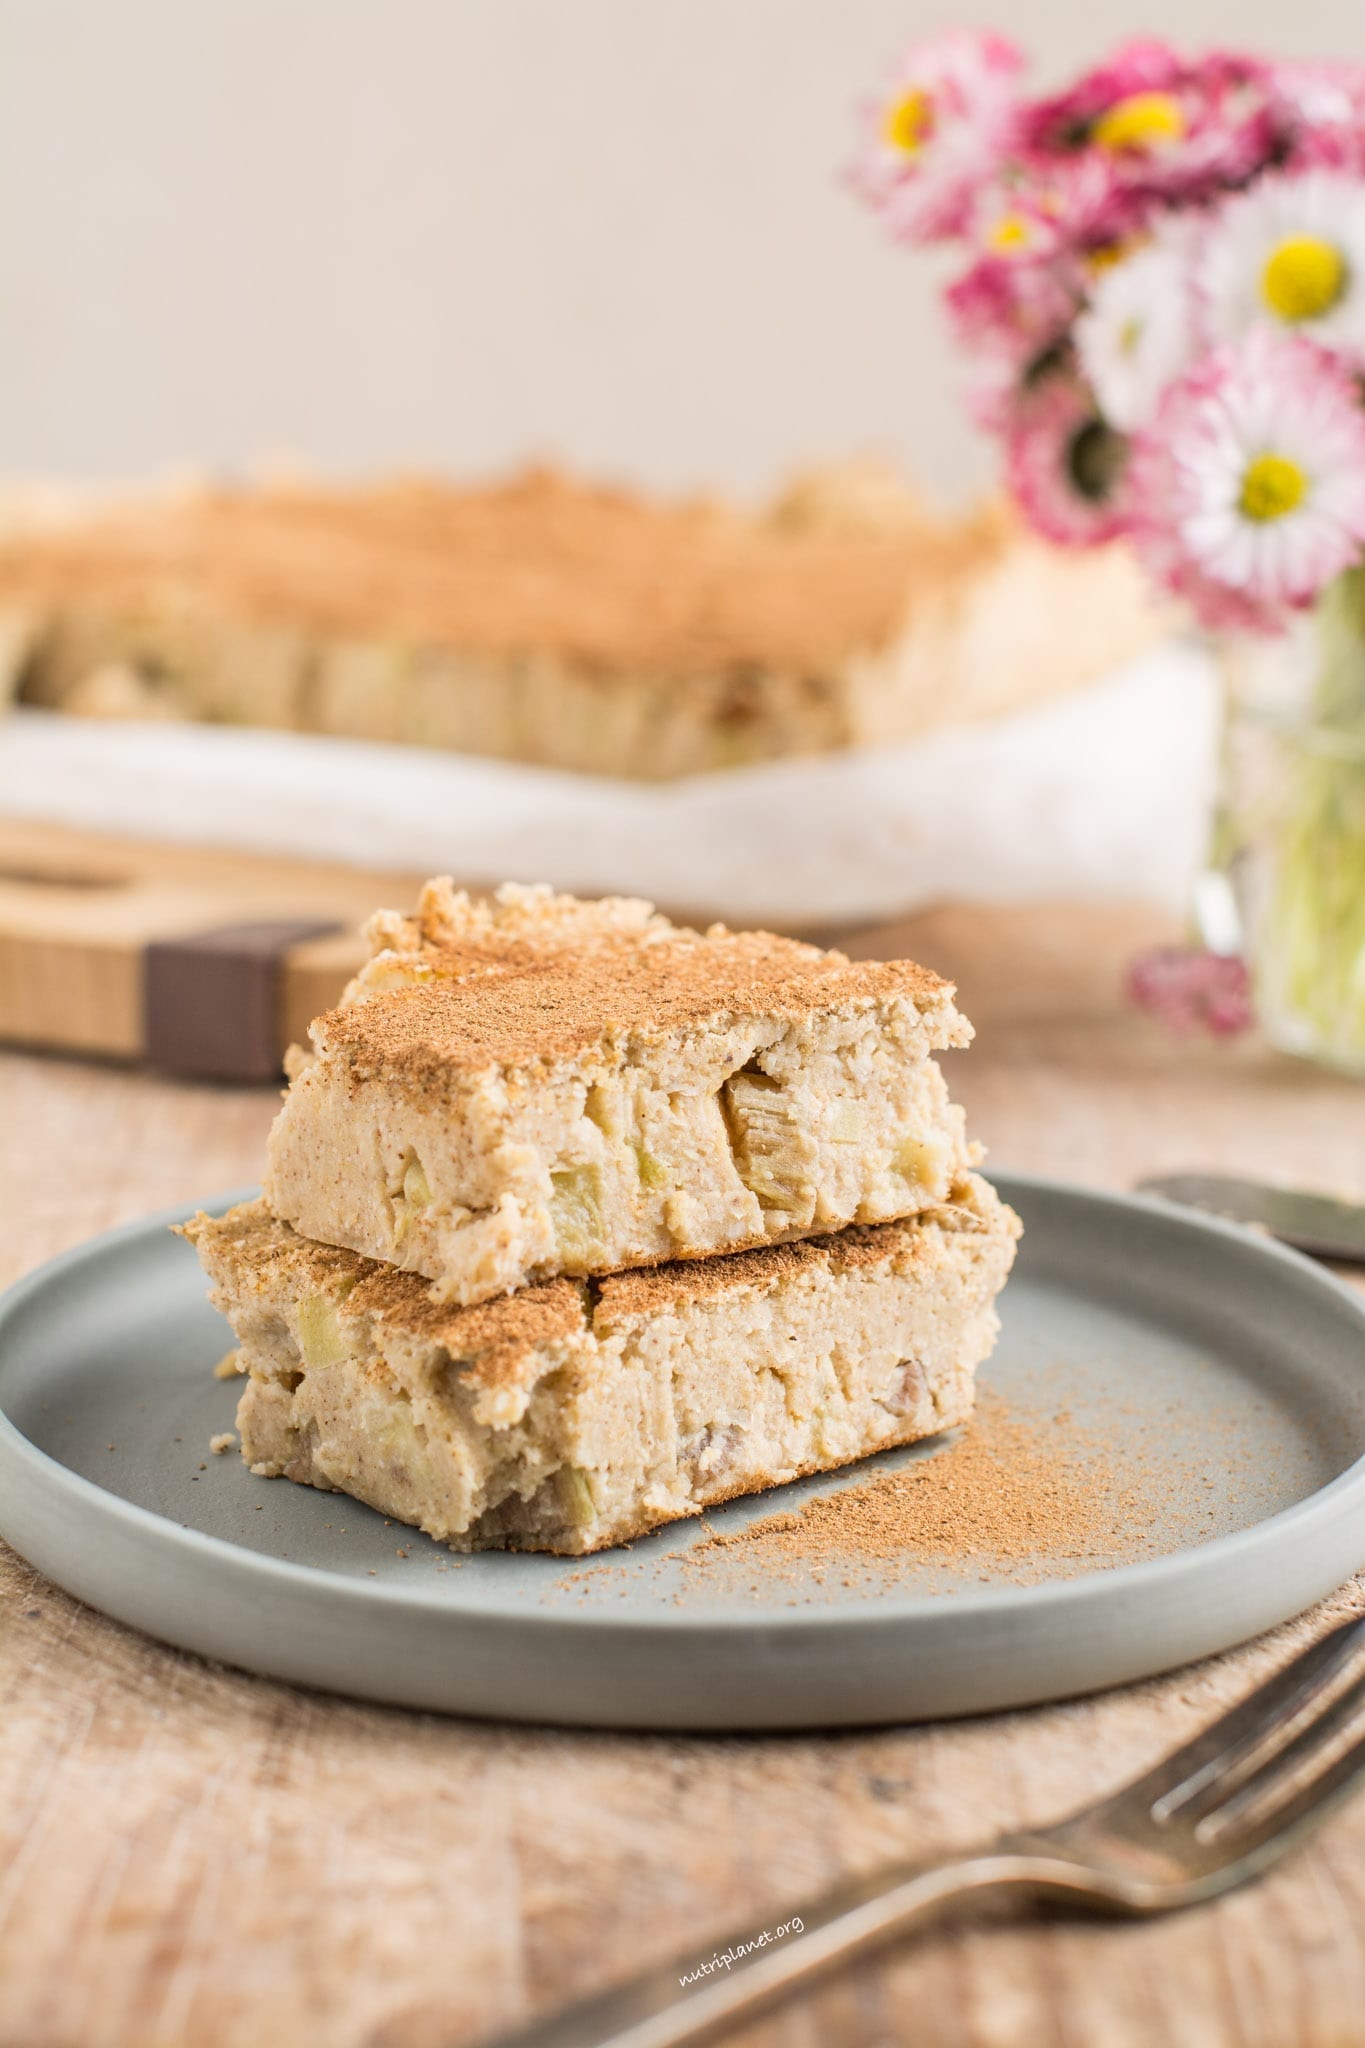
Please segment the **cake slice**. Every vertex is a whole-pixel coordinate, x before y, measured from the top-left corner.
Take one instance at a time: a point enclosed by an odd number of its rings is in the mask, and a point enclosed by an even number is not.
[[[752,512],[714,500],[670,501],[540,470],[479,487],[400,477],[357,486],[318,483],[146,490],[131,494],[8,492],[0,504],[0,696],[91,718],[195,718],[427,746],[581,772],[656,780],[893,741],[1026,706],[1098,678],[1165,630],[1127,548],[1069,551],[1042,543],[1000,504],[949,521],[933,517],[894,474],[855,464],[799,480],[776,504]]]
[[[557,1275],[584,1276],[678,1258],[695,1258],[903,1216],[944,1202],[975,1158],[931,1052],[970,1040],[948,984],[912,962],[863,963],[770,933],[679,929],[638,900],[588,902],[513,885],[478,903],[439,880],[427,885],[414,918],[381,913],[370,928],[375,952],[337,1009],[317,1021],[270,1137],[266,1194],[275,1213],[303,1234],[425,1276],[437,1300],[468,1305]]]
[[[238,1366],[250,1376],[237,1413],[243,1457],[254,1472],[344,1492],[461,1550],[508,1548],[579,1554],[601,1549],[730,1498],[937,1433],[964,1420],[972,1408],[974,1367],[990,1353],[998,1327],[993,1303],[1012,1263],[1019,1222],[983,1180],[969,1175],[946,1198],[902,1221],[699,1262],[665,1265],[587,1285],[562,1278],[475,1308],[441,1308],[417,1278],[299,1236],[259,1201],[185,1225],[239,1341]]]

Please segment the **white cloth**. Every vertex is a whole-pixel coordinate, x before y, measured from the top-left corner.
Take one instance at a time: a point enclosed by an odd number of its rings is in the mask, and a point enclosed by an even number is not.
[[[1185,904],[1204,844],[1216,740],[1216,680],[1207,654],[1178,641],[1144,655],[1104,681],[1024,713],[886,748],[783,762],[657,785],[620,782],[418,749],[304,735],[189,725],[101,723],[22,709],[0,724],[0,815],[127,835],[453,875],[465,882],[544,881],[581,893],[628,892],[695,916],[795,927],[883,920],[933,902],[1145,897],[1176,909]]]

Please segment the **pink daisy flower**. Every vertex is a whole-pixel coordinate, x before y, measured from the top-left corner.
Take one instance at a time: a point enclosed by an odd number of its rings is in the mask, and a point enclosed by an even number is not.
[[[1215,350],[1167,393],[1149,429],[1137,438],[1128,481],[1136,543],[1155,574],[1192,602],[1211,625],[1274,626],[1278,612],[1310,604],[1332,578],[1365,551],[1365,416],[1355,384],[1338,363],[1308,339],[1258,326],[1241,341]]]
[[[1365,174],[1365,66],[1340,63],[1276,64],[1271,75],[1271,99],[1277,126],[1283,135],[1285,160],[1295,167],[1319,167]]]
[[[982,253],[945,291],[945,302],[962,348],[972,367],[969,401],[976,421],[992,431],[1005,427],[1017,397],[1017,387],[1054,357],[1057,367],[1071,359],[1070,336],[1078,317],[1114,255],[1133,237],[1139,213],[1127,195],[1116,190],[1107,167],[1097,158],[1056,165],[1043,181],[1022,184],[1001,180],[980,194],[969,239]]]
[[[1052,162],[1023,177],[1016,166],[1005,165],[1002,176],[979,190],[965,238],[983,256],[1037,260],[1047,256],[1090,260],[1119,246],[1141,231],[1151,208],[1118,182],[1110,162],[1097,153]]]
[[[1071,261],[1019,254],[983,256],[946,289],[945,300],[957,337],[965,350],[982,351],[1012,365],[1021,374],[1031,362],[1064,338],[1084,298],[1083,272]]]
[[[1006,470],[1010,488],[1034,525],[1046,536],[1064,545],[1087,546],[1110,540],[1126,530],[1128,522],[1128,442],[1100,418],[1092,396],[1068,374],[1045,376],[1035,388],[1023,391],[1004,427]]]
[[[1062,93],[1035,103],[1022,116],[1024,146],[1042,161],[1093,150],[1109,160],[1117,183],[1135,194],[1195,201],[1242,182],[1272,158],[1278,140],[1270,67],[1247,57],[1216,53],[1197,60],[1185,59],[1154,38],[1130,42]]]
[[[1121,176],[1121,168],[1114,158],[1102,152],[1086,152],[1049,162],[1035,175],[1041,204],[1056,224],[1058,233],[1072,249],[1088,257],[1114,249],[1144,230],[1153,210],[1152,203]]]
[[[1219,1037],[1237,1036],[1254,1023],[1250,978],[1246,963],[1236,955],[1221,955],[1194,948],[1170,945],[1149,949],[1132,960],[1126,979],[1126,992],[1131,1003],[1183,1035],[1201,1029]]]
[[[1015,82],[1024,61],[1017,47],[998,35],[952,30],[912,48],[895,69],[885,92],[862,108],[863,139],[851,173],[854,184],[897,236],[915,243],[951,238],[967,227],[976,191],[993,175],[1013,135],[1018,103]]]

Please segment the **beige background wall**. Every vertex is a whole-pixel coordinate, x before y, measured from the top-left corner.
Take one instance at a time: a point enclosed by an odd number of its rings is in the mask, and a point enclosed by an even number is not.
[[[750,491],[796,460],[874,445],[899,453],[945,498],[973,490],[990,471],[955,402],[954,369],[934,304],[933,263],[889,248],[836,180],[849,145],[851,102],[904,40],[948,19],[990,19],[990,9],[897,0],[0,0],[0,471],[110,474],[199,461],[232,468],[274,453],[341,470],[416,462],[484,472],[539,453],[670,487],[716,481]],[[1363,0],[1013,0],[997,0],[994,18],[1036,51],[1046,81],[1137,28],[1365,59]]]

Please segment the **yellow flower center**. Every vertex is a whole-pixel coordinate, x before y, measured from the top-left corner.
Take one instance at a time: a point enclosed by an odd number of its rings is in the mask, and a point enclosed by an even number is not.
[[[1267,523],[1283,517],[1297,508],[1308,491],[1308,479],[1301,467],[1291,459],[1270,452],[1256,457],[1248,466],[1243,477],[1239,500],[1240,509],[1245,516],[1258,523]]]
[[[1331,243],[1314,235],[1298,235],[1283,240],[1273,251],[1265,264],[1261,280],[1262,296],[1267,306],[1281,319],[1292,324],[1321,317],[1339,301],[1348,283],[1348,266],[1340,250]]]
[[[1112,268],[1124,259],[1129,250],[1121,241],[1098,245],[1085,252],[1083,261],[1087,270],[1091,275],[1097,276]]]
[[[1134,315],[1124,322],[1119,330],[1117,338],[1120,351],[1125,355],[1132,355],[1138,347],[1142,337],[1143,324],[1139,317]]]
[[[1180,104],[1172,95],[1155,91],[1135,93],[1118,101],[1097,118],[1092,130],[1092,139],[1100,147],[1112,152],[1145,152],[1164,143],[1181,140],[1186,131],[1186,121]]]
[[[911,89],[887,109],[884,119],[883,134],[888,145],[907,156],[915,156],[932,133],[934,122],[933,104],[929,94],[919,89]]]
[[[1030,242],[1032,233],[1030,224],[1024,216],[1009,214],[1000,218],[991,229],[988,239],[992,247],[1001,252],[1005,252],[1025,246]]]

